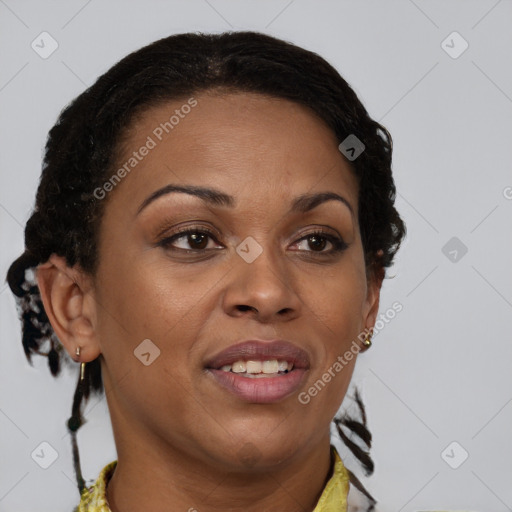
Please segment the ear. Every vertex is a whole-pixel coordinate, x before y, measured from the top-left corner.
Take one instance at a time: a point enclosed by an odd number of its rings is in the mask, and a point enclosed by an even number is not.
[[[89,276],[77,268],[68,266],[64,258],[53,254],[47,262],[38,266],[36,272],[37,281],[45,311],[57,336],[70,355],[75,361],[88,362],[97,358],[101,353],[95,329],[96,321],[96,304],[94,300],[92,282]],[[76,355],[76,348],[80,346],[80,356]]]
[[[384,276],[384,268],[373,268],[369,273],[367,284],[367,294],[364,306],[363,316],[362,320],[365,332],[372,333],[376,321],[379,308],[380,298],[380,292]],[[367,348],[363,348],[362,351],[368,350]]]

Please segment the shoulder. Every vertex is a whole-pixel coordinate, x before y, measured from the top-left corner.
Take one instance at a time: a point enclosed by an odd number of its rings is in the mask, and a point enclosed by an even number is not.
[[[85,488],[82,492],[80,502],[77,509],[73,512],[111,512],[106,499],[106,487],[114,471],[118,461],[116,459],[105,466],[100,473],[96,481],[92,486]]]

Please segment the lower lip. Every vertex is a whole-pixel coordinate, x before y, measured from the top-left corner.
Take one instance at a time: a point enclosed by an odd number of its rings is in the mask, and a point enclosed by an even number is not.
[[[208,369],[209,372],[220,385],[243,400],[253,403],[272,403],[281,401],[293,393],[298,389],[307,370],[301,369],[294,369],[290,372],[279,376],[273,377],[255,378],[243,377],[234,373],[216,369]]]

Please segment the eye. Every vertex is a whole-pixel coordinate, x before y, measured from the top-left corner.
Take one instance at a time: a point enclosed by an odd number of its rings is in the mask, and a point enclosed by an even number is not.
[[[214,241],[215,237],[213,232],[203,227],[182,229],[175,234],[167,237],[158,242],[159,246],[163,247],[167,250],[174,251],[197,252],[215,248],[216,247],[207,247],[210,240]]]
[[[344,240],[338,237],[320,230],[306,235],[299,240],[296,245],[300,244],[302,247],[307,246],[312,249],[305,252],[316,252],[322,254],[331,254],[340,252],[344,250],[348,247]],[[331,248],[327,250],[323,250],[330,244]]]
[[[215,235],[211,230],[201,226],[202,227],[189,227],[179,230],[175,233],[160,240],[157,245],[168,251],[190,253],[200,253],[219,248]],[[304,236],[294,244],[298,247],[300,252],[318,253],[324,255],[331,255],[341,252],[349,246],[341,238],[321,230],[317,230]],[[213,246],[209,242],[215,242]]]

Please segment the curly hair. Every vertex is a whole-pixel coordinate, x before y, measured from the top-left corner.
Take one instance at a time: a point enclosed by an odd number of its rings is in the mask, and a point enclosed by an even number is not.
[[[310,109],[330,127],[340,142],[354,134],[365,146],[364,151],[350,163],[359,187],[358,215],[366,268],[383,276],[393,259],[405,234],[405,226],[394,206],[395,186],[391,171],[392,139],[388,131],[370,117],[354,91],[331,65],[318,55],[282,40],[256,32],[227,32],[220,34],[185,33],[163,38],[123,58],[63,110],[48,136],[34,210],[25,227],[25,252],[8,268],[7,281],[16,298],[22,326],[22,343],[29,363],[33,354],[47,356],[52,375],[59,375],[62,360],[67,357],[48,320],[34,277],[34,269],[54,254],[64,257],[69,266],[79,265],[84,272],[94,275],[100,256],[97,251],[99,226],[107,201],[98,201],[93,192],[111,176],[123,136],[136,114],[156,105],[208,90],[257,93],[293,101]],[[83,422],[80,412],[80,403],[91,391],[99,393],[103,390],[99,357],[87,364],[83,381],[77,387],[68,428],[74,433]],[[367,429],[363,403],[355,396],[363,416],[363,423],[346,418],[336,420],[338,431],[343,424],[370,447],[371,437]],[[368,454],[343,434],[342,438],[370,474],[374,464]],[[78,465],[77,475],[80,490],[84,487]],[[350,478],[359,489],[355,477]]]

